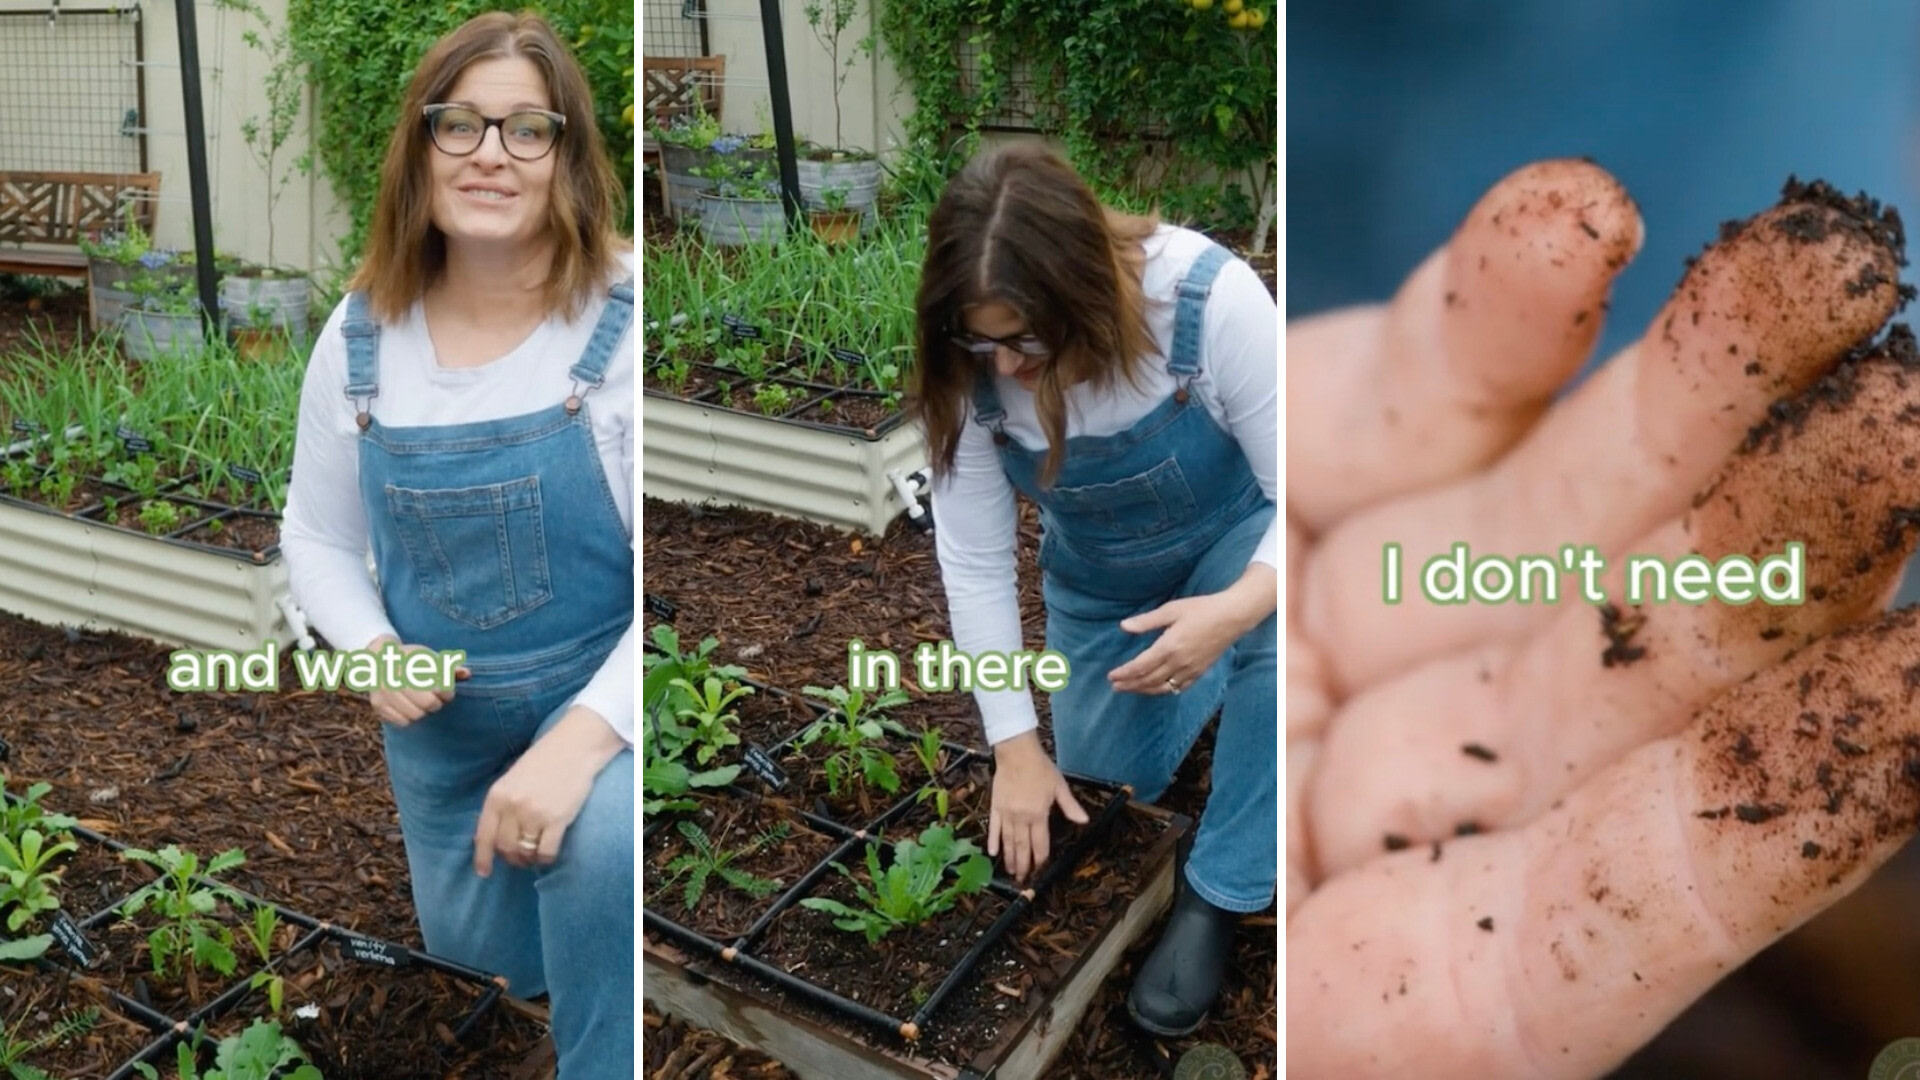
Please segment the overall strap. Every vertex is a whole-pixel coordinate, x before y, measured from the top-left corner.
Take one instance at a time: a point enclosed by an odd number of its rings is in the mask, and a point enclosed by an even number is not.
[[[368,297],[364,291],[354,291],[348,295],[346,313],[342,323],[342,332],[348,350],[348,366],[346,395],[356,406],[356,422],[361,430],[366,430],[371,422],[367,403],[378,394],[378,343],[380,327],[370,314]]]
[[[975,414],[975,421],[989,428],[997,445],[1006,445],[1009,439],[1003,429],[1005,413],[993,385],[993,376],[989,370],[982,368],[977,371],[972,398]]]
[[[633,280],[631,275],[610,288],[608,301],[603,309],[590,339],[580,358],[569,371],[574,383],[574,392],[567,400],[567,412],[577,413],[583,393],[583,386],[590,390],[603,384],[606,369],[612,359],[614,350],[631,325],[634,299]]]
[[[1184,403],[1187,383],[1199,370],[1203,347],[1204,312],[1211,287],[1219,272],[1232,258],[1231,252],[1221,245],[1212,244],[1195,260],[1187,274],[1179,284],[1174,334],[1168,370],[1178,381],[1177,397]]]

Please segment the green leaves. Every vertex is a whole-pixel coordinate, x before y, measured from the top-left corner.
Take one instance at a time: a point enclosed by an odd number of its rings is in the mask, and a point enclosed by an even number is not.
[[[244,853],[234,848],[211,858],[202,874],[197,855],[170,844],[157,852],[130,848],[122,852],[122,859],[141,862],[160,870],[163,876],[137,890],[122,903],[121,914],[130,919],[150,909],[166,921],[147,936],[154,975],[166,978],[185,959],[190,973],[193,968],[206,968],[228,976],[237,968],[233,931],[209,918],[222,900],[239,909],[247,901],[227,885],[205,879],[244,864]]]
[[[991,863],[971,840],[956,839],[952,826],[939,824],[894,845],[891,864],[882,871],[877,845],[868,844],[865,859],[871,890],[841,864],[834,866],[850,880],[864,908],[855,908],[829,898],[815,897],[800,900],[800,906],[834,915],[837,928],[864,934],[870,944],[876,944],[896,928],[919,924],[951,908],[960,897],[981,892],[991,879]],[[951,881],[941,888],[951,871]]]

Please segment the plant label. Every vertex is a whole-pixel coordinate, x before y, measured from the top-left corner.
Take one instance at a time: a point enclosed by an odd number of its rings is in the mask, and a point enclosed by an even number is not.
[[[20,418],[12,419],[12,431],[24,434],[36,434],[44,432],[44,428],[37,423]]]
[[[152,452],[153,448],[152,443],[125,426],[119,426],[116,432],[116,437],[121,441],[126,452],[130,454],[142,454]]]
[[[11,746],[4,738],[0,738],[0,763],[5,763],[10,759],[11,751]]]
[[[91,968],[98,962],[99,954],[97,950],[66,912],[60,911],[53,920],[49,931],[61,948],[83,968]]]
[[[743,760],[744,765],[772,790],[777,791],[785,790],[788,780],[784,773],[767,752],[757,746],[750,745],[746,751]]]
[[[262,474],[255,470],[232,464],[228,464],[227,471],[231,478],[247,483],[257,484],[262,482]]]
[[[664,598],[652,593],[645,593],[644,598],[645,607],[649,612],[665,622],[672,624],[677,614],[677,606]]]
[[[348,934],[343,936],[349,956],[358,963],[397,969],[411,966],[412,960],[410,951],[403,946],[375,939]]]
[[[758,340],[761,336],[759,328],[734,315],[722,315],[722,323],[738,338],[752,340]]]
[[[830,354],[836,359],[845,363],[857,365],[864,365],[867,361],[867,357],[860,352],[843,348],[835,347],[829,349]]]

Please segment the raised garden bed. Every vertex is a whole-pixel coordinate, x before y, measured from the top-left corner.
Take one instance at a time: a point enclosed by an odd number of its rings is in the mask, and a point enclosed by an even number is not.
[[[917,732],[897,719],[910,702],[904,694],[865,695],[810,687],[802,699],[708,662],[712,641],[684,650],[672,630],[660,626],[648,647],[645,962],[645,993],[658,1008],[773,1055],[802,1077],[842,1080],[879,1077],[1024,1080],[1041,1076],[1128,945],[1149,926],[1171,897],[1174,848],[1190,819],[1130,802],[1128,790],[1081,777],[1068,778],[1092,820],[1082,827],[1054,818],[1053,856],[1035,880],[1021,885],[996,876],[983,852],[986,757],[941,739],[938,725]],[[774,704],[748,729],[733,710],[749,700]],[[768,719],[797,715],[801,722],[767,744]]]
[[[128,1080],[142,1076],[174,1077],[181,1063],[210,1068],[222,1044],[289,1038],[327,1080],[436,1080],[444,1076],[506,1076],[502,1060],[530,1066],[551,1053],[539,1011],[505,1005],[505,980],[403,946],[349,931],[237,889],[223,879],[245,860],[237,850],[204,861],[175,847],[139,852],[72,821],[56,818],[8,823],[9,844],[26,832],[71,839],[46,861],[41,879],[60,907],[36,912],[16,932],[12,948],[38,939],[43,953],[0,961],[5,989],[0,1001],[0,1062],[32,1066],[72,1080]],[[42,789],[5,797],[7,812],[19,818],[35,807]],[[111,903],[95,908],[94,896],[118,890]],[[113,864],[136,871],[125,878],[112,877]],[[0,902],[0,915],[16,905]]]

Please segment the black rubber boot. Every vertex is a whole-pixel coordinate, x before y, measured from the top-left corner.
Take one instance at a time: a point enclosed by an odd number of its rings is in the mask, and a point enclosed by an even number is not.
[[[1127,1000],[1128,1013],[1138,1027],[1160,1037],[1182,1037],[1198,1029],[1218,997],[1232,953],[1233,938],[1242,914],[1217,908],[1198,896],[1185,881],[1185,849],[1176,861],[1176,894],[1173,910],[1156,945],[1136,975]]]

